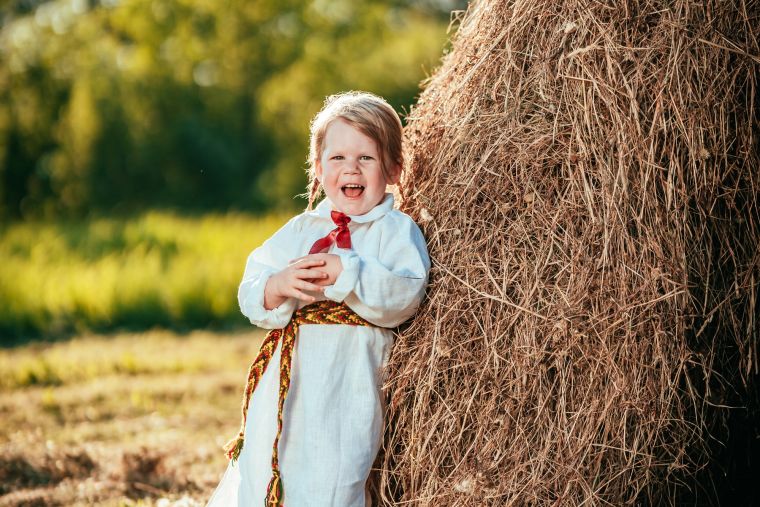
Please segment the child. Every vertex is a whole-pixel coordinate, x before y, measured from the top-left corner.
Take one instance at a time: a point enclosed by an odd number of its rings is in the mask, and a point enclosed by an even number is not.
[[[419,306],[427,283],[430,263],[423,234],[409,216],[393,208],[394,195],[386,191],[386,185],[398,183],[402,169],[401,122],[392,107],[382,99],[369,93],[350,92],[329,97],[311,124],[309,167],[309,203],[306,211],[292,219],[249,255],[238,293],[239,307],[251,323],[270,330],[250,370],[243,407],[243,428],[227,448],[231,462],[207,507],[286,505],[290,507],[363,507],[367,503],[365,484],[381,442],[384,403],[380,389],[393,340],[392,329],[411,317]],[[312,211],[312,205],[322,187],[327,197]]]

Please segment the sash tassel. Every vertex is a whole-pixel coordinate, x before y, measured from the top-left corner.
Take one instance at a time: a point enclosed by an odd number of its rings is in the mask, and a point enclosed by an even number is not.
[[[284,489],[281,477],[278,471],[275,471],[267,487],[265,503],[265,507],[283,507],[283,495]]]

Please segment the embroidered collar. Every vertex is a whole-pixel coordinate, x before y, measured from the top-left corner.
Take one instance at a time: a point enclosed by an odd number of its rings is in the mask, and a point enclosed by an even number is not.
[[[371,222],[380,218],[393,209],[394,201],[394,197],[392,193],[386,192],[382,201],[376,206],[368,212],[362,215],[348,215],[351,219],[352,222],[363,223]],[[315,214],[318,216],[331,220],[330,213],[333,208],[332,203],[326,196],[311,213]]]

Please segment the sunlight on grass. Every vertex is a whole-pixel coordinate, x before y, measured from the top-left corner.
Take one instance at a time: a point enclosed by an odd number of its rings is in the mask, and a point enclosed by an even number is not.
[[[133,333],[121,334],[105,339],[101,336],[83,336],[54,344],[33,344],[13,349],[0,349],[0,390],[31,386],[55,386],[86,381],[113,374],[128,375],[171,373],[198,373],[223,369],[238,350],[229,340],[203,331],[194,332],[183,338],[170,331],[154,331],[147,333]]]
[[[78,336],[66,342],[30,344],[0,351],[0,470],[4,470],[0,487],[0,505],[174,505],[166,501],[185,498],[189,505],[203,505],[226,467],[222,445],[237,432],[240,420],[240,405],[247,369],[258,350],[265,331],[250,328],[233,334],[198,331],[183,335],[167,331]]]
[[[255,356],[264,333],[252,327],[240,313],[235,295],[249,254],[288,219],[284,216],[257,218],[242,214],[212,214],[195,218],[153,211],[131,220],[103,218],[80,222],[33,222],[0,227],[0,346],[0,410],[0,505],[175,505],[169,500],[187,499],[186,505],[203,505],[227,464],[221,446],[238,431],[242,392],[249,363]],[[189,330],[210,325],[236,332]]]
[[[85,222],[41,222],[14,224],[0,231],[0,302],[0,334],[5,342],[18,341],[31,337],[89,330],[101,331],[121,328],[137,330],[160,326],[185,329],[208,325],[245,325],[237,307],[236,292],[249,254],[287,220],[286,216],[253,217],[237,213],[211,214],[197,218],[184,217],[165,212],[151,211],[133,220],[95,219]]]

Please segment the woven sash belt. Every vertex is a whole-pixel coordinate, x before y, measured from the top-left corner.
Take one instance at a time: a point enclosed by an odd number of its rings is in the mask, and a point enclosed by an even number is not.
[[[355,313],[344,303],[339,303],[329,300],[324,300],[303,307],[295,311],[290,321],[284,328],[269,330],[254,361],[250,367],[244,393],[242,408],[242,423],[240,431],[236,438],[227,443],[224,448],[228,458],[234,462],[238,458],[243,446],[247,412],[251,396],[275,351],[279,340],[282,338],[280,365],[280,378],[278,408],[278,430],[273,444],[272,461],[272,477],[267,488],[265,506],[282,506],[283,494],[284,490],[278,463],[278,445],[283,425],[283,409],[290,383],[292,354],[300,324],[329,324],[374,326]]]

